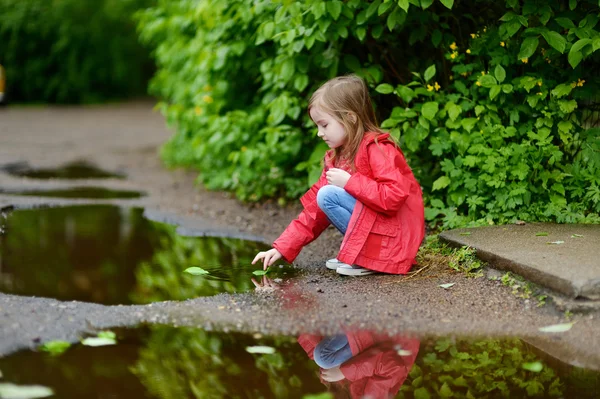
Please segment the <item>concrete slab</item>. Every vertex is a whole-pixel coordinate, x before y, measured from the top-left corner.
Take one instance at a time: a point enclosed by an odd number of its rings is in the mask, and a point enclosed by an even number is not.
[[[544,223],[531,223],[533,224],[496,226],[458,229],[441,233],[440,239],[456,246],[469,246],[475,248],[479,258],[490,263],[491,267],[514,272],[533,282],[561,293],[571,298],[600,300],[600,225],[564,225]]]

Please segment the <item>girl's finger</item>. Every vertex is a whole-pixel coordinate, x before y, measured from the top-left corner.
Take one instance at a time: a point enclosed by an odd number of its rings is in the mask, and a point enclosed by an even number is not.
[[[253,261],[252,260],[251,264],[255,264],[257,260],[261,258],[263,256],[264,252],[259,252],[255,257]]]
[[[260,282],[259,284],[254,278],[251,278],[251,280],[255,286],[257,288],[261,288]]]

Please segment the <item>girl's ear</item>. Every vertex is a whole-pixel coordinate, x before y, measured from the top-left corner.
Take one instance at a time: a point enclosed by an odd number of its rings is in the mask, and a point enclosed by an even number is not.
[[[356,123],[357,121],[357,115],[355,113],[351,112],[348,113],[348,118],[353,122],[351,123]]]

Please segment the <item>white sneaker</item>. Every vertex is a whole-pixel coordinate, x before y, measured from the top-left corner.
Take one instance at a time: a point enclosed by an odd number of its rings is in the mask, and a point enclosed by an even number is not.
[[[326,267],[329,269],[333,270],[337,270],[337,269],[339,266],[344,264],[344,263],[339,261],[337,258],[332,258],[334,259],[329,259],[326,263]]]
[[[351,265],[340,262],[340,266],[336,270],[338,274],[352,276],[360,276],[369,275],[377,272],[369,269],[368,269],[355,265]]]

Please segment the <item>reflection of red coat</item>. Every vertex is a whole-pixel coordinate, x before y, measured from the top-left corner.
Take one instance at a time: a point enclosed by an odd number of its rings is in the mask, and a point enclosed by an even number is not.
[[[340,261],[387,273],[406,274],[415,262],[415,257],[424,236],[424,211],[421,189],[406,161],[402,153],[389,138],[389,133],[376,135],[368,132],[363,140],[356,155],[355,163],[356,169],[345,186],[345,191],[358,199],[339,253],[337,257]],[[319,188],[327,184],[326,171],[332,166],[328,152],[324,169],[320,178],[301,199],[304,209],[296,220],[290,224],[273,245],[287,261],[292,262],[304,246],[319,236],[330,223],[326,216],[317,205],[316,196]]]
[[[352,398],[361,398],[366,397],[376,399],[394,397],[407,377],[416,359],[420,344],[419,340],[399,336],[393,337],[378,335],[366,331],[346,332],[351,349],[353,357],[341,365],[340,369],[347,381],[350,394]],[[314,349],[323,337],[316,335],[303,334],[297,340],[312,360],[314,360]],[[412,352],[407,356],[401,356],[397,353],[399,348]]]

